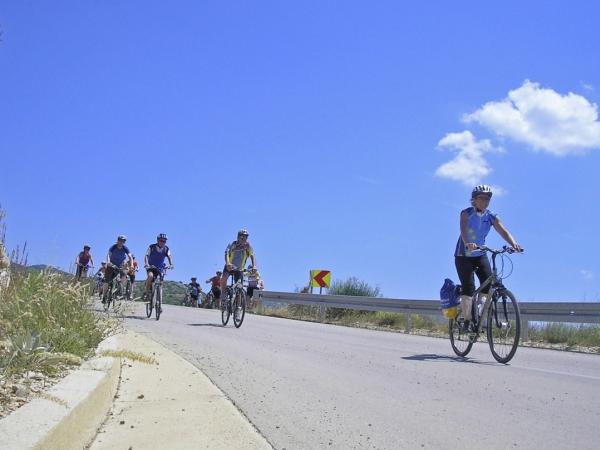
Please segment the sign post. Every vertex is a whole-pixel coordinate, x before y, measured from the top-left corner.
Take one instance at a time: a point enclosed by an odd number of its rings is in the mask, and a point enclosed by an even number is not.
[[[312,294],[313,287],[319,287],[319,294],[321,294],[324,287],[329,289],[331,282],[331,271],[318,269],[316,270],[310,270],[310,290]],[[326,316],[326,309],[327,309],[325,305],[319,305],[319,321],[324,323]]]

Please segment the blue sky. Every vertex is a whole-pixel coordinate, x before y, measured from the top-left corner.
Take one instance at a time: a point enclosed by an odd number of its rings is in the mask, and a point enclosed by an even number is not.
[[[444,277],[456,278],[453,259],[460,210],[466,206],[473,181],[491,183],[499,191],[490,204],[527,252],[514,258],[515,272],[506,283],[522,300],[600,300],[600,243],[597,232],[600,155],[600,128],[596,105],[600,100],[597,21],[600,11],[592,2],[503,2],[495,7],[478,2],[226,2],[11,2],[0,6],[0,203],[7,213],[7,246],[29,243],[29,261],[68,267],[84,242],[89,242],[98,262],[119,233],[128,234],[130,248],[140,256],[160,231],[168,234],[176,265],[170,279],[208,276],[223,265],[223,250],[240,227],[247,227],[267,289],[290,290],[305,283],[310,269],[331,269],[334,279],[356,276],[380,287],[386,297],[436,299]],[[492,233],[487,243],[501,246],[500,238]]]

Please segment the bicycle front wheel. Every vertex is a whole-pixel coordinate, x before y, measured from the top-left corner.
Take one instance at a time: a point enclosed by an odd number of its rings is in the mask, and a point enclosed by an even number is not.
[[[156,297],[155,306],[155,316],[157,321],[158,321],[162,312],[162,286],[155,290]]]
[[[468,334],[462,327],[464,321],[461,309],[459,305],[458,310],[459,312],[456,318],[449,320],[449,335],[452,348],[457,356],[464,357],[469,353],[473,345],[473,340],[469,338]]]
[[[231,297],[229,293],[230,292],[225,292],[221,299],[221,317],[223,326],[226,326],[229,320],[229,319],[231,312]]]
[[[234,304],[232,314],[233,312],[233,319],[235,327],[238,328],[240,327],[244,319],[246,307],[246,293],[242,290],[238,290],[235,296]]]
[[[153,308],[153,303],[155,295],[155,289],[153,286],[150,298],[147,298],[147,293],[145,298],[146,300],[146,312],[147,318],[150,318],[152,314]]]
[[[499,292],[495,292],[488,312],[487,323],[487,333],[488,341],[493,357],[499,362],[505,364],[509,362],[513,357],[517,349],[520,337],[521,326],[520,315],[518,304],[513,294],[509,290],[504,290]]]
[[[111,292],[110,288],[108,289],[107,289],[106,293],[103,298],[103,303],[104,311],[108,313],[110,305],[111,299]]]

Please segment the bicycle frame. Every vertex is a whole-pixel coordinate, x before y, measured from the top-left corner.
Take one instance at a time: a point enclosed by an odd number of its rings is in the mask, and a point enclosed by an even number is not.
[[[492,273],[475,291],[472,297],[473,301],[471,306],[472,310],[472,318],[476,318],[477,327],[475,332],[479,335],[482,331],[484,321],[482,318],[487,317],[488,311],[493,300],[496,291],[505,289],[501,279],[499,279],[497,274],[496,257],[505,252],[496,252],[492,251]],[[477,302],[474,300],[478,299],[481,294],[482,290],[486,289],[489,285],[489,290],[487,294],[487,298],[480,314],[477,310]],[[481,248],[489,250],[485,247]]]

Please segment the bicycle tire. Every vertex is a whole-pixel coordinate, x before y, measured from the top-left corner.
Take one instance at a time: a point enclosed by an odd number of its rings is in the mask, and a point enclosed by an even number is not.
[[[462,312],[459,305],[459,312],[456,318],[449,320],[449,335],[452,348],[455,354],[460,357],[464,357],[468,355],[472,348],[473,344],[473,340],[470,339],[468,333],[464,333],[461,329],[459,318],[462,318]]]
[[[125,293],[125,299],[129,301],[132,299],[132,289],[131,282],[128,278],[126,282]]]
[[[238,329],[242,324],[245,316],[246,304],[246,293],[242,290],[238,290],[235,297],[234,304],[232,309],[234,326]]]
[[[104,311],[108,313],[110,306],[111,299],[111,295],[110,288],[108,288],[106,293],[103,299],[104,300],[103,305]]]
[[[506,364],[513,358],[518,347],[521,329],[520,310],[516,299],[512,293],[508,290],[503,290],[500,292],[495,292],[488,311],[487,324],[487,337],[491,352],[495,360],[501,363]]]
[[[158,321],[162,312],[162,288],[160,285],[156,290],[155,314],[155,316],[157,321]]]
[[[152,314],[153,310],[153,306],[154,296],[155,287],[153,285],[151,293],[150,298],[146,298],[146,312],[147,318],[150,318]]]
[[[223,326],[226,326],[229,320],[229,318],[231,314],[231,298],[228,291],[226,291],[224,296],[222,296],[221,301],[221,317]]]

